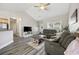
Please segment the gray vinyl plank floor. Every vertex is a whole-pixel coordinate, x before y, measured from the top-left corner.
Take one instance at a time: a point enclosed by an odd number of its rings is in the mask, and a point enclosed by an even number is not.
[[[37,52],[35,51],[39,51],[37,49],[33,48],[33,47],[28,45],[27,43],[31,41],[33,39],[31,37],[27,38],[16,37],[15,35],[14,40],[14,42],[7,46],[1,49],[0,50],[0,55],[26,55],[30,53],[32,51]],[[33,53],[32,52],[32,54],[33,54]]]
[[[0,50],[0,55],[19,55],[17,54],[21,55],[26,53],[26,54],[32,50],[35,49],[27,44],[31,39],[32,38],[26,38],[14,37],[14,42],[7,46],[1,49]]]

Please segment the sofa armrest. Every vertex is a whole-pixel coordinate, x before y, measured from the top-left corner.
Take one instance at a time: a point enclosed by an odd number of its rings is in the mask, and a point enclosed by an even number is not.
[[[45,41],[54,42],[58,42],[60,40],[58,39],[44,39]]]
[[[49,39],[47,40],[57,42],[59,41],[61,37],[54,36]]]
[[[45,50],[47,54],[52,55],[63,55],[65,50],[60,44],[56,42],[52,42],[46,41],[45,44]]]

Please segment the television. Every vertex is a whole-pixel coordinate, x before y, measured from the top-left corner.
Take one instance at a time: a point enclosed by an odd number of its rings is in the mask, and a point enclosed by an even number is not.
[[[27,32],[32,31],[32,27],[28,27],[24,26],[24,32]]]

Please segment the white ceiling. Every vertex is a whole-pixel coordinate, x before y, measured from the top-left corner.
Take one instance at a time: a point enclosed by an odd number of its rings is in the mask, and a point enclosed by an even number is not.
[[[26,11],[30,6],[31,8],[32,4],[26,3],[0,3],[0,10],[4,10],[17,12],[22,11]]]
[[[16,12],[22,12],[22,11],[27,13],[31,16],[36,20],[40,20],[50,17],[52,17],[65,14],[68,13],[69,9],[69,4],[67,3],[52,3],[48,6],[48,10],[41,10],[38,8],[33,6],[37,5],[37,3],[3,3],[5,4],[1,3],[0,4],[0,10],[4,10]]]

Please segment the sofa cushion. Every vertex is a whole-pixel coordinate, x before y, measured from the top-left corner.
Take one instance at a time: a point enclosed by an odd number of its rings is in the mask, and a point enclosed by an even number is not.
[[[61,47],[59,43],[53,42],[47,42],[49,41],[45,42],[45,49],[47,54],[54,55],[63,55],[65,50],[63,47]]]
[[[62,33],[61,36],[61,37],[59,41],[60,44],[63,42],[64,38],[70,34],[70,33],[66,31]]]
[[[73,39],[74,41],[74,35],[70,34],[71,35],[66,36],[61,44],[61,46],[65,48],[66,50],[66,48]]]
[[[71,37],[70,38],[66,43],[64,46],[66,49],[68,46],[71,42],[72,41],[76,38],[73,36]]]

